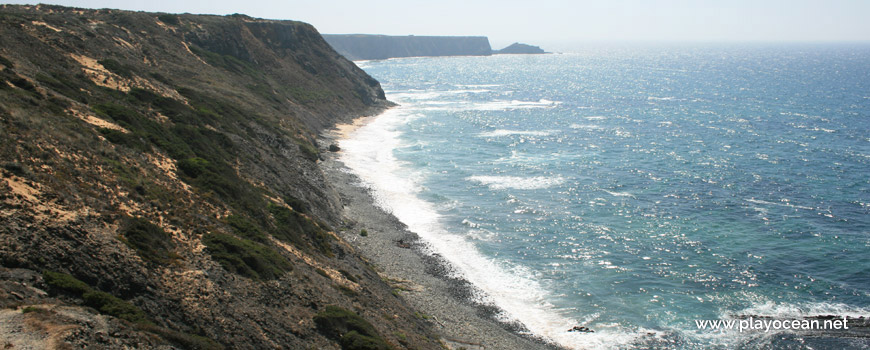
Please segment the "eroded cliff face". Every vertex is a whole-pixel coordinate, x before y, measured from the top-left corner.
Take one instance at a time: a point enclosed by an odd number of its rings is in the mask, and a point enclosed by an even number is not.
[[[480,36],[398,36],[351,34],[327,34],[323,37],[337,51],[349,59],[354,60],[364,60],[406,57],[447,56],[489,56],[492,51],[488,38]]]
[[[332,49],[310,25],[298,22],[261,20],[239,15],[223,17],[74,9],[52,6],[4,6],[0,7],[0,299],[1,346],[86,345],[173,348],[221,347],[238,348],[352,348],[353,344],[369,344],[378,348],[440,348],[430,325],[415,314],[356,252],[333,232],[342,228],[338,196],[326,182],[316,163],[320,150],[314,140],[320,131],[338,122],[378,111],[388,104],[378,83]]]

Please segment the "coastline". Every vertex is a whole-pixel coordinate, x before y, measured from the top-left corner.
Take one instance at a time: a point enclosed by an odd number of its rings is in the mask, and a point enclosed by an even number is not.
[[[429,320],[451,349],[562,349],[528,332],[522,325],[503,322],[495,318],[501,311],[494,306],[477,303],[471,298],[477,288],[465,280],[448,275],[447,262],[437,256],[424,252],[424,243],[397,218],[376,206],[368,188],[360,186],[361,180],[348,169],[340,160],[341,151],[335,153],[323,151],[323,159],[319,164],[326,178],[341,200],[343,225],[339,235],[356,249],[370,262],[385,281],[424,318]],[[351,135],[355,129],[378,116],[357,117],[349,124],[340,124],[320,135],[321,150]],[[360,235],[361,230],[366,230],[367,236]]]

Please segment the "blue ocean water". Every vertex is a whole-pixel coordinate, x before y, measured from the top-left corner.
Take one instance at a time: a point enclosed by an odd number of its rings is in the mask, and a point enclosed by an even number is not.
[[[389,99],[401,105],[367,122],[342,143],[342,160],[372,189],[379,205],[391,211],[427,242],[431,250],[452,262],[454,272],[480,287],[479,301],[502,307],[505,319],[523,323],[533,333],[570,348],[841,348],[870,346],[867,339],[836,339],[813,333],[699,330],[694,320],[733,319],[743,314],[789,318],[819,315],[870,316],[870,45],[757,45],[593,46],[572,54],[396,59],[356,63],[382,83]],[[586,325],[596,333],[566,332],[574,325]]]

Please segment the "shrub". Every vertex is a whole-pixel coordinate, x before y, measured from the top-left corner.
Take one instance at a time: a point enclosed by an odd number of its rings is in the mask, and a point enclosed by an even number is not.
[[[150,323],[147,317],[142,310],[135,306],[108,293],[100,291],[91,290],[82,295],[86,305],[90,306],[96,309],[101,313],[109,315],[135,323]]]
[[[83,294],[92,290],[90,286],[83,282],[67,274],[49,271],[44,271],[42,275],[45,282],[50,288],[56,292],[63,292],[80,298]]]
[[[300,213],[285,207],[269,203],[267,207],[269,211],[273,216],[275,220],[277,229],[272,233],[275,238],[291,243],[302,249],[310,245],[306,242],[306,238],[312,242],[313,246],[326,256],[332,257],[333,254],[330,243],[333,238],[313,221]]]
[[[18,176],[24,176],[28,174],[29,174],[29,171],[26,167],[21,164],[17,162],[4,162],[2,166],[3,168],[12,173]]]
[[[111,72],[116,74],[122,77],[129,78],[133,76],[132,70],[130,66],[122,64],[116,60],[112,59],[104,59],[97,62]]]
[[[287,204],[294,210],[301,213],[308,213],[309,211],[308,205],[303,201],[295,197],[291,196],[286,196],[284,199]]]
[[[162,14],[157,17],[163,23],[175,26],[179,25],[180,23],[178,16],[171,14]]]
[[[98,130],[102,136],[112,143],[125,146],[142,152],[150,151],[150,147],[139,138],[132,134],[122,132],[118,130],[106,128],[99,128]]]
[[[365,336],[355,331],[351,331],[341,337],[340,342],[343,350],[387,350],[392,349],[382,338],[378,337]]]
[[[103,103],[92,106],[92,109],[100,116],[108,117],[126,126],[131,126],[136,125],[139,120],[143,118],[136,111],[121,105],[110,103]]]
[[[245,239],[240,239],[226,234],[212,233],[204,236],[202,240],[212,258],[223,266],[227,271],[254,279],[262,280],[277,279],[287,271],[291,270],[292,266],[290,262],[270,247]]]
[[[296,144],[298,145],[303,157],[311,161],[317,161],[319,158],[319,152],[317,148],[310,142],[306,140],[302,140],[296,139]]]
[[[196,178],[207,171],[208,166],[209,167],[210,163],[205,159],[197,157],[185,159],[178,161],[177,165],[179,170],[180,170],[186,175],[192,178]]]
[[[250,240],[261,243],[267,243],[269,238],[255,225],[241,216],[237,215],[230,215],[223,220],[233,228],[235,233],[241,237]]]
[[[83,299],[86,305],[90,306],[96,309],[101,313],[139,324],[151,324],[144,312],[136,306],[131,304],[108,293],[96,290],[85,283],[67,274],[49,271],[44,271],[42,275],[45,282],[53,292],[62,292]]]
[[[314,321],[318,330],[327,337],[334,340],[338,340],[349,332],[354,331],[361,335],[378,337],[376,330],[370,323],[357,314],[338,306],[330,305],[316,315],[315,314]]]
[[[142,218],[129,218],[123,225],[121,232],[123,238],[122,241],[137,252],[144,260],[160,264],[168,264],[176,255],[172,251],[174,248],[174,244],[170,235],[161,228]]]
[[[48,311],[44,309],[32,306],[27,306],[29,307],[25,307],[22,309],[22,313],[47,313]]]
[[[368,231],[365,229],[361,229],[360,234],[360,236],[365,237],[369,236],[368,235]]]

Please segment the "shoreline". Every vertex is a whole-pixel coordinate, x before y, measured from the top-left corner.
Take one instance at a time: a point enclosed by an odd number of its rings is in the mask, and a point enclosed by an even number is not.
[[[425,252],[425,243],[403,223],[398,218],[376,206],[369,189],[362,186],[359,178],[339,160],[342,151],[334,152],[325,151],[319,164],[321,170],[341,201],[343,225],[339,235],[375,266],[378,273],[411,307],[420,313],[420,318],[428,319],[450,349],[563,349],[557,345],[531,333],[518,323],[508,323],[495,318],[501,311],[497,306],[478,303],[471,298],[479,289],[466,280],[449,275],[449,263],[439,256]],[[319,140],[322,151],[351,134],[356,130],[381,114],[356,118],[351,123],[339,124],[321,134]],[[367,236],[360,235],[361,230],[366,230]]]

